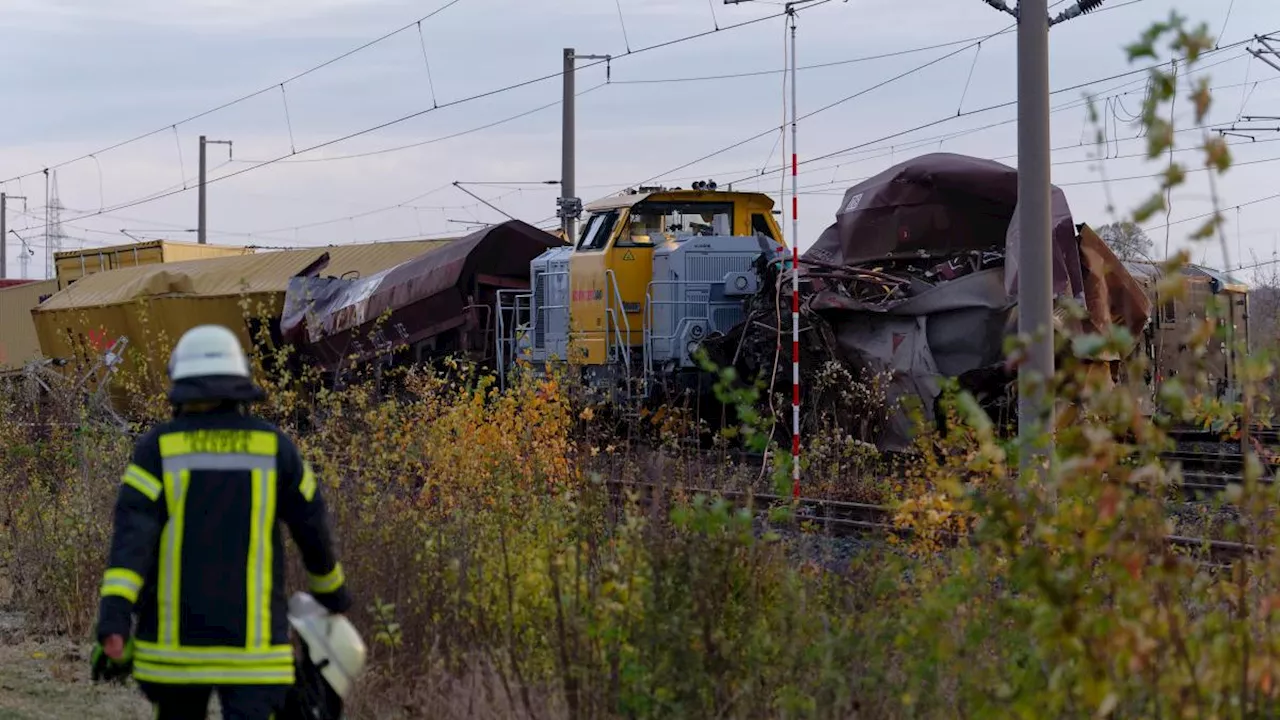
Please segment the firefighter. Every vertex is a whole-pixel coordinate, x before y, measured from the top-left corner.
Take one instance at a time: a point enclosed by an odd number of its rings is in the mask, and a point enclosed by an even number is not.
[[[224,719],[265,720],[281,710],[296,676],[285,590],[285,553],[279,525],[286,526],[298,547],[308,576],[309,594],[337,619],[352,604],[329,530],[326,508],[314,472],[285,433],[249,413],[247,405],[264,397],[250,375],[247,359],[236,336],[225,327],[206,325],[189,330],[179,341],[168,363],[174,418],[151,430],[137,442],[118,491],[109,561],[102,583],[93,665],[94,679],[132,674],[160,719],[205,718],[211,693],[217,691]]]

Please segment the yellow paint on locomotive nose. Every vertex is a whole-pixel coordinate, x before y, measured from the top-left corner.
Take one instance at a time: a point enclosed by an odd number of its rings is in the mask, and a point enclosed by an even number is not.
[[[610,347],[620,347],[627,352],[642,345],[644,321],[647,305],[646,293],[653,278],[654,249],[674,240],[665,227],[657,227],[644,212],[646,207],[667,203],[732,206],[729,234],[742,236],[761,232],[785,248],[782,233],[773,214],[774,201],[766,194],[691,190],[666,190],[610,199],[588,207],[589,215],[583,223],[583,234],[570,260],[570,358],[588,366],[608,363]],[[607,240],[588,236],[598,216],[600,224],[612,220]]]

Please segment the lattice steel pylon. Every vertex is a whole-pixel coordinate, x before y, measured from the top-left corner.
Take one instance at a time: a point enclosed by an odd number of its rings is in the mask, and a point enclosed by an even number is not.
[[[66,237],[62,226],[61,213],[64,208],[59,198],[57,170],[50,170],[50,188],[47,212],[46,239],[46,250],[47,254],[46,269],[46,278],[54,278],[56,253],[60,252],[63,247],[63,241]]]

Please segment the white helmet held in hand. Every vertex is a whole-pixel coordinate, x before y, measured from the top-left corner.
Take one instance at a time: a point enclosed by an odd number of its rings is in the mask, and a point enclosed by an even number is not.
[[[201,325],[191,329],[180,338],[171,355],[169,363],[169,374],[172,381],[201,377],[233,377],[250,378],[250,372],[247,358],[236,335],[228,328],[218,325]]]
[[[316,666],[326,682],[338,697],[344,699],[349,695],[352,686],[365,667],[367,650],[357,630],[345,616],[332,614],[322,606],[309,593],[297,592],[289,599],[288,620],[302,640],[311,662]]]

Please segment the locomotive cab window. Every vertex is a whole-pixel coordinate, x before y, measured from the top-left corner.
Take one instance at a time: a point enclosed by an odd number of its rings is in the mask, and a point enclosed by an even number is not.
[[[760,213],[754,213],[752,216],[752,229],[753,233],[759,233],[772,240],[778,240],[774,236],[767,220],[766,216]]]
[[[591,215],[582,231],[577,250],[582,251],[596,251],[604,249],[612,234],[620,213],[615,210]]]
[[[637,205],[631,209],[628,231],[619,238],[618,246],[653,246],[666,234],[732,235],[734,228],[734,208],[732,203],[698,202],[646,202]]]

